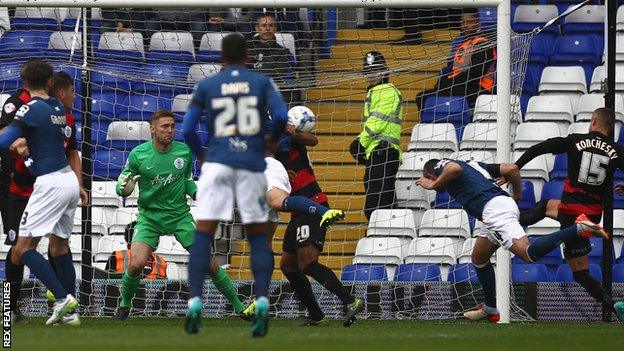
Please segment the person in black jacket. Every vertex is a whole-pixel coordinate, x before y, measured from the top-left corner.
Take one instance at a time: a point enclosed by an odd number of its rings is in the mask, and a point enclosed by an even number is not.
[[[277,25],[275,18],[270,14],[266,13],[259,16],[255,25],[256,33],[253,38],[252,44],[249,50],[249,65],[254,69],[258,70],[272,78],[279,84],[292,79],[293,77],[293,56],[289,50],[276,42],[275,36]]]

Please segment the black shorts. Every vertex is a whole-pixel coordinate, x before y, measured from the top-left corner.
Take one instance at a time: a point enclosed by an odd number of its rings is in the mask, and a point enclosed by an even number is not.
[[[576,258],[586,256],[592,249],[591,244],[589,238],[575,237],[575,238],[564,241],[564,258]],[[575,221],[577,216],[558,213],[557,220],[560,224],[562,229],[569,227],[575,224]],[[596,216],[587,216],[592,221],[598,224],[601,220],[601,216],[600,215]]]
[[[283,244],[282,251],[292,254],[297,254],[297,248],[311,244],[316,246],[322,253],[325,239],[326,231],[327,230],[320,227],[321,218],[319,216],[306,214],[294,217],[289,223],[287,227]]]
[[[7,234],[5,241],[5,245],[14,245],[17,239],[19,232],[19,228],[22,215],[26,206],[28,202],[29,197],[23,197],[11,194],[9,196],[9,204],[10,208],[9,215],[9,220]]]

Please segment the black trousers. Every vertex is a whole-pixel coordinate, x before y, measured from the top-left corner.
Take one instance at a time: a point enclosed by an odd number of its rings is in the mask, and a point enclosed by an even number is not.
[[[364,185],[366,194],[366,198],[364,211],[367,219],[370,219],[372,212],[377,209],[391,209],[395,201],[395,184],[396,176],[399,166],[399,151],[384,144],[379,144],[372,152],[366,164],[366,168],[364,178]]]

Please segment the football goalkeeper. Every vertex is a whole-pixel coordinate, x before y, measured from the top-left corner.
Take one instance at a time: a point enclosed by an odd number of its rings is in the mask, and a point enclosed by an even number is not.
[[[139,212],[135,229],[135,235],[132,240],[128,267],[122,278],[121,301],[114,317],[117,320],[125,320],[129,316],[132,300],[139,286],[142,271],[149,256],[158,246],[160,236],[172,234],[185,249],[190,250],[195,230],[195,223],[190,211],[186,196],[195,197],[197,188],[191,174],[192,164],[191,151],[186,144],[173,140],[175,122],[173,114],[166,110],[160,110],[155,112],[150,122],[150,130],[152,134],[152,141],[146,142],[134,148],[130,153],[127,163],[119,177],[116,189],[118,195],[125,197],[132,193],[137,183],[139,184]],[[241,318],[248,319],[242,312],[244,308],[227,273],[212,260],[209,274],[218,290],[227,298]]]

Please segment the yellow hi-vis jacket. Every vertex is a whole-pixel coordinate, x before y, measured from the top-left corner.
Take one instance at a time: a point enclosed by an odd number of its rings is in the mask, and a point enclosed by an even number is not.
[[[382,83],[368,87],[363,114],[364,119],[363,126],[363,130],[359,136],[360,143],[365,149],[365,156],[368,160],[372,151],[378,146],[380,142],[385,141],[392,147],[398,150],[400,158],[401,150],[400,142],[403,118],[402,98],[398,89],[392,83]]]

